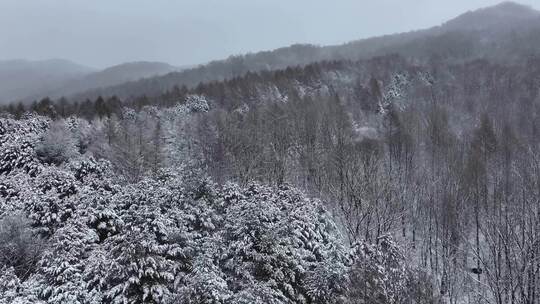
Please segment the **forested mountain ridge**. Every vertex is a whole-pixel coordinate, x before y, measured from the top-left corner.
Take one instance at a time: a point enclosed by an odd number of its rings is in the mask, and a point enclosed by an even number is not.
[[[10,101],[14,101],[22,97],[38,94],[42,97],[48,88],[58,86],[74,78],[80,77],[92,72],[92,68],[79,65],[69,61],[61,60],[28,61],[24,60],[6,60],[0,62],[0,104],[4,104]]]
[[[453,62],[489,57],[500,62],[518,61],[524,56],[538,54],[539,47],[535,38],[540,32],[540,17],[539,12],[528,7],[510,2],[506,2],[496,6],[466,13],[441,25],[429,29],[365,39],[334,46],[296,45],[275,50],[231,57],[225,60],[215,61],[193,68],[177,68],[163,63],[141,62],[123,64],[93,73],[91,68],[82,69],[78,74],[63,73],[61,79],[47,72],[47,77],[27,73],[25,77],[29,81],[37,77],[41,83],[10,85],[10,82],[21,80],[9,73],[3,82],[6,87],[0,97],[3,102],[32,99],[68,97],[81,102],[86,98],[94,99],[99,96],[108,97],[116,96],[124,99],[141,95],[156,96],[177,86],[193,87],[202,82],[230,79],[251,72],[283,69],[289,66],[303,65],[324,60],[356,60],[391,54],[398,54],[421,61],[438,60]],[[2,69],[0,64],[0,78]]]
[[[38,61],[11,60],[7,61],[0,61],[0,105],[21,100],[27,102],[47,96],[51,98],[57,98],[93,89],[115,85],[148,77],[153,77],[175,71],[179,71],[184,68],[175,67],[165,63],[155,62],[131,62],[117,65],[101,70],[83,66],[64,60],[48,60]]]
[[[144,78],[160,76],[172,72],[182,70],[182,68],[172,66],[168,64],[159,62],[131,62],[113,66],[87,75],[79,79],[74,79],[62,85],[62,87],[54,88],[49,92],[41,93],[53,98],[58,98],[64,96],[68,96],[79,92],[83,92],[91,89],[95,89],[112,86],[131,81],[135,81]],[[26,99],[29,99],[29,95]]]
[[[468,12],[454,19],[444,23],[441,27],[446,31],[451,30],[463,29],[480,30],[491,29],[496,28],[510,30],[517,25],[537,20],[540,18],[540,12],[529,7],[512,2],[504,2],[492,7],[484,8],[474,11]]]
[[[365,39],[334,46],[296,45],[275,50],[231,57],[225,60],[211,62],[185,71],[172,73],[159,77],[137,81],[73,95],[74,99],[80,101],[86,98],[94,99],[100,96],[109,97],[114,95],[123,99],[142,95],[155,96],[179,86],[193,87],[202,82],[230,79],[251,72],[283,69],[289,66],[304,65],[318,61],[349,60],[353,61],[391,54],[397,54],[423,62],[433,60],[454,63],[483,58],[490,58],[499,62],[512,62],[521,60],[524,56],[537,55],[540,47],[536,38],[540,32],[540,12],[526,6],[510,2],[506,2],[496,6],[466,13],[441,25],[429,29]]]

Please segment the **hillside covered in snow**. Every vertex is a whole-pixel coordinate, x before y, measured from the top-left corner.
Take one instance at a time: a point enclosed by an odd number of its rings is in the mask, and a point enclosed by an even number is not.
[[[146,176],[135,182],[119,181],[109,160],[97,160],[85,151],[84,120],[73,118],[56,121],[37,116],[29,116],[20,120],[4,119],[0,121],[1,146],[0,161],[0,266],[0,303],[339,303],[343,303],[356,292],[366,293],[365,297],[390,298],[408,296],[431,297],[430,283],[425,287],[417,286],[417,294],[410,296],[408,290],[419,271],[406,265],[405,258],[391,239],[381,238],[378,245],[359,243],[351,247],[345,242],[334,221],[322,203],[289,186],[270,187],[252,183],[244,187],[229,183],[218,186],[198,170],[184,163],[180,170],[161,170],[152,176]],[[351,285],[351,280],[364,284],[366,290],[359,290],[357,285]],[[356,270],[359,264],[369,267]]]
[[[537,304],[540,297],[540,81],[539,28],[540,12],[512,2],[467,13],[436,28],[358,41],[334,47],[295,46],[267,52],[237,56],[180,72],[59,98],[43,97],[29,104],[15,103],[0,107],[0,303],[166,303],[213,304],[268,303],[283,304]]]

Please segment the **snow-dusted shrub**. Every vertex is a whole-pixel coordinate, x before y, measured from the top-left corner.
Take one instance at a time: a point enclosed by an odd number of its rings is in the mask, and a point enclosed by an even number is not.
[[[5,304],[12,303],[16,299],[19,294],[19,290],[21,287],[21,283],[13,267],[8,267],[0,265],[0,304]]]
[[[429,277],[420,270],[410,266],[398,245],[388,236],[384,236],[379,239],[377,244],[373,244],[361,243],[356,245],[352,252],[353,264],[350,271],[350,285],[348,298],[354,303],[383,303],[388,304],[413,303],[435,303],[433,288]],[[423,281],[416,281],[421,277]]]
[[[0,181],[0,198],[1,198],[5,200],[9,200],[17,196],[18,194],[18,192],[10,185],[6,183],[1,183]],[[0,210],[2,209],[0,205]]]
[[[85,119],[71,116],[63,121],[61,121],[58,123],[66,129],[66,130],[70,132],[70,137],[78,152],[82,154],[86,152],[92,140],[92,136],[95,131],[96,126],[92,125]]]
[[[0,222],[0,269],[11,269],[16,276],[22,280],[34,273],[42,248],[42,241],[32,233],[28,220],[22,215],[18,214],[3,218]]]
[[[33,148],[30,143],[26,142],[21,143],[23,144],[15,145],[4,145],[0,154],[0,174],[9,174],[13,171],[17,169],[22,169],[26,172],[31,176],[37,175],[39,171],[39,166],[36,161],[34,157],[35,153]]]
[[[36,179],[35,182],[36,187],[40,190],[41,193],[58,197],[60,200],[73,195],[77,192],[74,177],[68,172],[59,171],[49,168],[45,168],[42,172]]]
[[[186,97],[185,102],[185,106],[192,112],[198,113],[199,112],[207,112],[209,111],[209,107],[208,102],[205,96],[199,95],[190,95]]]
[[[39,281],[40,297],[50,303],[85,303],[90,302],[90,293],[86,288],[84,277],[87,265],[86,261],[98,240],[96,233],[91,229],[79,221],[71,221],[58,230],[49,241],[50,246],[45,252],[39,264]]]
[[[76,143],[71,133],[63,122],[58,122],[51,125],[48,131],[43,136],[36,148],[36,152],[39,158],[45,163],[59,165],[65,162],[69,159],[75,156],[77,152]]]
[[[99,160],[99,161],[92,157],[85,158],[77,158],[70,161],[68,166],[75,177],[78,181],[84,182],[86,178],[102,179],[108,174],[112,175],[110,171],[111,170],[111,166],[109,162],[104,160]]]
[[[123,222],[118,216],[112,208],[112,204],[108,200],[107,202],[105,202],[109,204],[100,204],[96,209],[92,211],[87,222],[90,227],[94,229],[99,237],[100,242],[102,242],[109,237],[118,234],[123,225]]]
[[[19,169],[23,170],[31,176],[36,176],[39,172],[41,166],[36,158],[36,154],[34,148],[39,138],[45,131],[48,125],[48,120],[38,117],[29,117],[24,120],[0,119],[2,130],[0,137],[0,175],[7,175]]]
[[[158,243],[150,232],[141,232],[131,231],[123,235],[114,237],[105,247],[112,256],[107,265],[109,270],[106,275],[105,298],[114,303],[163,303],[169,296],[171,292],[170,288],[180,265],[174,262],[176,252],[173,245]]]

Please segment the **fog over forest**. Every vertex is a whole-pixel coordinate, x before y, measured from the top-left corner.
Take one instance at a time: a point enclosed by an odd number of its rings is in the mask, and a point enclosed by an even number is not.
[[[521,3],[484,0],[454,1],[267,1],[86,1],[48,0],[33,2],[0,1],[0,293],[0,303],[157,303],[216,304],[264,303],[311,304],[540,304],[540,6],[536,0]]]

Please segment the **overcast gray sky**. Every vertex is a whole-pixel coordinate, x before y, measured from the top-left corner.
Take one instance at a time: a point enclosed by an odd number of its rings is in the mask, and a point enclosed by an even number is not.
[[[296,43],[335,44],[366,37],[424,28],[439,24],[466,11],[499,3],[503,0],[176,0],[0,0],[0,59],[37,59],[60,58],[99,68],[124,62],[139,60],[162,61],[178,65],[202,63],[236,54],[272,49]],[[521,2],[540,9],[540,0],[522,0]]]

